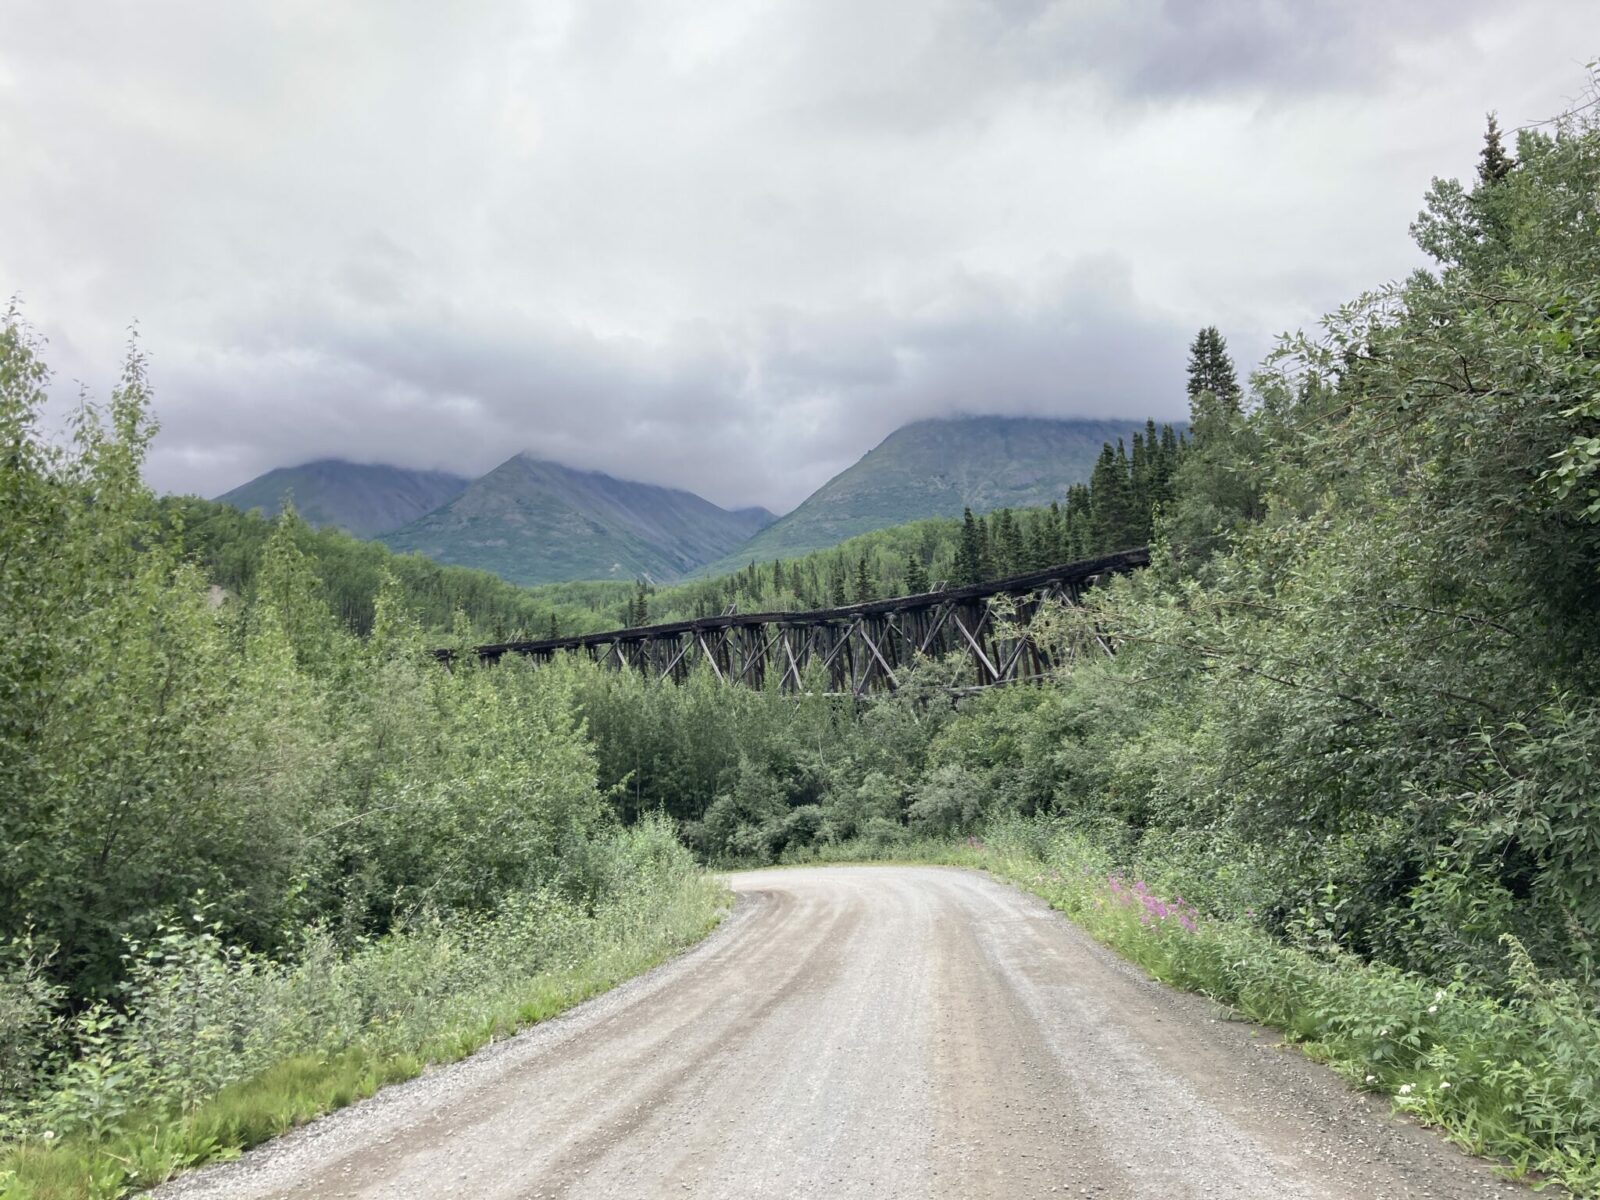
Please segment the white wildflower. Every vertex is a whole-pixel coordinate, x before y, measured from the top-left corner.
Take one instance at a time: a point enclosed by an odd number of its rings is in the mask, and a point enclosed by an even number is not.
[[[1372,1074],[1368,1074],[1365,1078],[1365,1082],[1369,1084],[1375,1082],[1376,1076]]]
[[[1399,1089],[1399,1095],[1406,1096],[1412,1092],[1413,1085],[1408,1083],[1402,1085]]]
[[[1452,1086],[1448,1081],[1442,1081],[1439,1085],[1440,1090],[1447,1090]]]
[[[1438,1009],[1438,1004],[1430,1005],[1427,1011],[1431,1014],[1437,1013]]]
[[[55,1131],[47,1130],[42,1133],[42,1139],[48,1141],[53,1140],[56,1136]]]

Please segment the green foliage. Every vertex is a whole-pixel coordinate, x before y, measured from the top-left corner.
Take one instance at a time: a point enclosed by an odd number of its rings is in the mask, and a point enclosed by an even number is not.
[[[383,533],[380,540],[397,551],[420,553],[441,562],[488,570],[515,583],[534,584],[569,579],[672,579],[733,551],[773,519],[762,509],[725,510],[689,492],[627,481],[517,454],[471,484],[461,494],[407,524]]]
[[[1515,160],[1505,152],[1496,114],[1490,113],[1487,118],[1487,126],[1478,166],[1478,178],[1481,186],[1492,186],[1504,180],[1516,165]]]
[[[248,590],[220,607],[187,551],[185,513],[219,516],[204,504],[159,505],[139,480],[151,429],[143,363],[135,346],[104,414],[85,408],[64,443],[38,431],[48,375],[17,313],[0,326],[0,490],[0,634],[10,650],[0,666],[0,1132],[0,1173],[23,1191],[108,1195],[282,1128],[257,1110],[240,1126],[192,1124],[211,1101],[294,1060],[326,1055],[373,1066],[358,1089],[413,1072],[428,1058],[450,1057],[520,1020],[527,992],[597,987],[707,929],[717,901],[668,827],[650,821],[620,833],[597,785],[596,755],[579,722],[575,676],[518,662],[483,669],[468,655],[446,671],[431,656],[399,561],[377,552],[370,606],[365,639],[335,606],[338,555],[369,552],[337,534],[312,533],[291,510],[273,524],[234,514],[228,527],[255,529]],[[355,1093],[319,1073],[289,1107],[306,1115]],[[479,633],[461,612],[449,640],[469,645]]]
[[[427,629],[441,633],[450,629],[457,613],[465,613],[479,642],[547,636],[552,621],[565,633],[591,632],[616,626],[616,611],[601,614],[588,596],[580,600],[541,596],[484,571],[441,565],[416,554],[398,555],[379,543],[357,539],[335,529],[316,529],[291,517],[294,541],[315,572],[319,597],[352,630],[363,635],[372,628],[375,600],[385,580],[392,580],[405,605]],[[172,540],[233,603],[248,604],[255,596],[266,546],[279,524],[254,513],[191,497],[165,497],[158,501],[164,537]]]
[[[359,959],[379,1000],[473,991],[472,971],[535,910],[597,917],[636,866],[610,849],[609,830],[664,813],[705,861],[746,862],[928,853],[936,841],[988,831],[953,854],[1025,880],[1156,974],[1279,1025],[1319,1055],[1481,1151],[1597,1194],[1600,1001],[1600,639],[1596,376],[1600,353],[1600,126],[1591,110],[1532,134],[1473,186],[1437,181],[1413,230],[1438,267],[1358,300],[1278,347],[1243,396],[1215,329],[1197,337],[1191,371],[1192,441],[1153,427],[1102,451],[1093,480],[1049,507],[900,526],[825,551],[651,593],[629,583],[564,585],[535,594],[546,609],[665,621],[738,609],[810,608],[1027,569],[1154,537],[1154,568],[1096,589],[1082,606],[1043,606],[1030,632],[1063,668],[1046,686],[968,693],[950,663],[920,662],[894,694],[864,699],[723,684],[706,669],[678,684],[577,661],[443,671],[430,661],[399,570],[372,582],[369,638],[352,635],[308,531],[292,515],[263,532],[242,604],[212,609],[171,508],[164,517],[138,483],[146,391],[136,353],[102,423],[85,417],[67,448],[33,431],[46,376],[14,315],[0,344],[0,428],[8,454],[0,521],[0,756],[0,934],[14,940],[0,967],[0,1095],[29,1122],[40,1071],[88,1138],[122,1127],[150,1094],[181,1105],[277,1055],[156,1036],[167,1013],[221,1021],[243,981]],[[476,630],[462,617],[449,640],[467,646]]]
[[[951,695],[935,664],[923,664],[906,690],[821,717],[823,700],[741,692],[736,717],[710,733],[673,735],[713,766],[687,791],[673,792],[647,752],[639,804],[671,795],[707,858],[759,861],[909,854],[917,846],[986,829],[992,846],[1015,814],[1050,818],[1014,835],[1070,912],[1165,979],[1209,993],[1284,1028],[1324,1057],[1480,1150],[1597,1193],[1600,960],[1600,605],[1600,522],[1595,521],[1596,363],[1600,361],[1600,126],[1592,112],[1520,138],[1515,163],[1473,186],[1436,183],[1415,232],[1440,265],[1332,313],[1317,334],[1289,337],[1254,377],[1247,405],[1215,330],[1196,339],[1190,444],[1147,429],[1130,452],[1106,445],[1091,483],[1053,510],[947,522],[940,543],[958,581],[1005,570],[1042,546],[1095,547],[1154,527],[1155,567],[1097,589],[1083,606],[1042,609],[1030,631],[1066,668],[1046,687]],[[615,778],[654,710],[632,700],[614,717],[588,693],[582,703]]]
[[[92,1007],[75,1018],[76,1055],[58,1065],[24,1107],[8,1110],[13,1147],[0,1153],[0,1183],[8,1197],[109,1196],[160,1182],[179,1169],[236,1151],[419,1071],[429,1062],[450,1061],[529,1022],[545,1018],[649,966],[707,931],[720,915],[725,893],[693,866],[668,826],[650,822],[591,844],[590,855],[596,893],[586,901],[547,891],[507,895],[493,915],[446,917],[436,912],[417,913],[394,932],[344,951],[325,930],[311,929],[291,960],[275,961],[225,941],[205,918],[158,929],[150,941],[129,946],[130,976],[124,1008]]]
[[[1129,437],[1138,427],[1131,421],[976,416],[914,422],[895,431],[878,446],[729,555],[695,571],[701,577],[732,573],[753,559],[764,561],[802,557],[873,531],[930,519],[954,517],[965,504],[982,516],[1002,508],[1033,508],[1060,501],[1070,486],[1086,481],[1102,444]]]
[[[1092,484],[1073,486],[1062,503],[1019,511],[1001,507],[980,518],[966,508],[962,520],[926,520],[879,530],[850,539],[829,550],[765,564],[753,562],[727,575],[645,590],[646,606],[640,607],[640,585],[596,582],[553,584],[527,590],[531,599],[562,611],[564,633],[627,624],[676,622],[738,612],[812,610],[987,581],[1149,543],[1157,514],[1171,498],[1174,479],[1189,447],[1168,425],[1158,431],[1153,422],[1133,437],[1133,454],[1106,445]]]

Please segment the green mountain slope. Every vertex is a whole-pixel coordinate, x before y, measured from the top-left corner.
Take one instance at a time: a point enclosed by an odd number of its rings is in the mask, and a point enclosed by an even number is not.
[[[396,551],[421,553],[435,561],[489,570],[512,582],[529,584],[581,579],[629,579],[640,576],[659,581],[673,580],[740,545],[773,518],[765,509],[725,510],[689,492],[621,480],[519,455],[500,465],[442,507],[381,538]]]
[[[789,558],[837,545],[848,538],[877,529],[931,517],[959,517],[966,505],[979,513],[1003,507],[1025,508],[1063,499],[1068,485],[1087,481],[1103,445],[1143,430],[1143,423],[1119,420],[1065,420],[984,416],[923,420],[904,426],[790,512],[731,553],[696,572],[701,577],[734,570],[753,562]]]
[[[359,537],[369,537],[398,528],[462,494],[470,480],[443,472],[414,470],[378,464],[359,464],[331,458],[268,472],[216,498],[220,502],[247,512],[257,509],[270,518],[281,510],[285,497],[290,497],[296,510],[311,526],[338,528]]]

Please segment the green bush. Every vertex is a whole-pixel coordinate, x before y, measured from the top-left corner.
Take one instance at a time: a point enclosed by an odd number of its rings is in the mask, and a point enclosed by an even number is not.
[[[11,1095],[0,1117],[12,1150],[0,1152],[0,1185],[9,1177],[17,1195],[32,1195],[51,1152],[82,1163],[68,1194],[114,1195],[127,1184],[155,1182],[194,1159],[193,1139],[177,1159],[161,1151],[161,1130],[174,1122],[212,1132],[204,1158],[253,1141],[236,1119],[226,1130],[213,1128],[218,1098],[276,1080],[266,1091],[283,1104],[283,1066],[300,1061],[384,1064],[387,1078],[412,1074],[424,1061],[454,1057],[547,1011],[523,1012],[528,999],[555,985],[575,998],[635,971],[706,932],[720,912],[723,890],[700,872],[666,824],[652,821],[595,843],[593,889],[584,901],[547,891],[508,895],[493,915],[447,917],[423,911],[384,936],[343,952],[325,931],[312,930],[291,959],[273,960],[223,941],[202,914],[129,948],[130,968],[123,1006],[95,1005],[75,1017],[67,1045]],[[305,1117],[354,1097],[321,1091],[327,1076],[317,1072],[293,1101]],[[117,1167],[116,1155],[129,1146],[148,1157],[144,1168]]]

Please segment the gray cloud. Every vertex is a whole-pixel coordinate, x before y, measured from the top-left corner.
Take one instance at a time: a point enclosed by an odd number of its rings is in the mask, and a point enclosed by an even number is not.
[[[1584,0],[1537,0],[1509,14],[1479,2],[1109,0],[576,0],[541,3],[212,4],[167,0],[134,8],[67,0],[23,0],[9,9],[0,54],[0,293],[21,293],[62,377],[108,387],[129,320],[140,320],[164,423],[149,470],[156,486],[215,493],[271,466],[328,454],[476,472],[520,448],[637,478],[689,487],[723,503],[789,506],[907,419],[960,412],[1177,417],[1186,342],[1198,324],[1219,323],[1246,366],[1283,330],[1417,263],[1404,231],[1430,175],[1469,170],[1485,108],[1515,121],[1554,112],[1582,74],[1540,31],[1572,24]]]
[[[1198,3],[1193,0],[1099,0],[1089,3],[1022,4],[1032,45],[1045,49],[1029,58],[1045,70],[1052,61],[1095,73],[1111,89],[1127,97],[1153,101],[1244,93],[1276,98],[1385,88],[1442,38],[1470,55],[1474,34],[1494,7],[1489,0],[1413,0],[1398,5],[1390,0],[1231,0],[1227,3]]]

